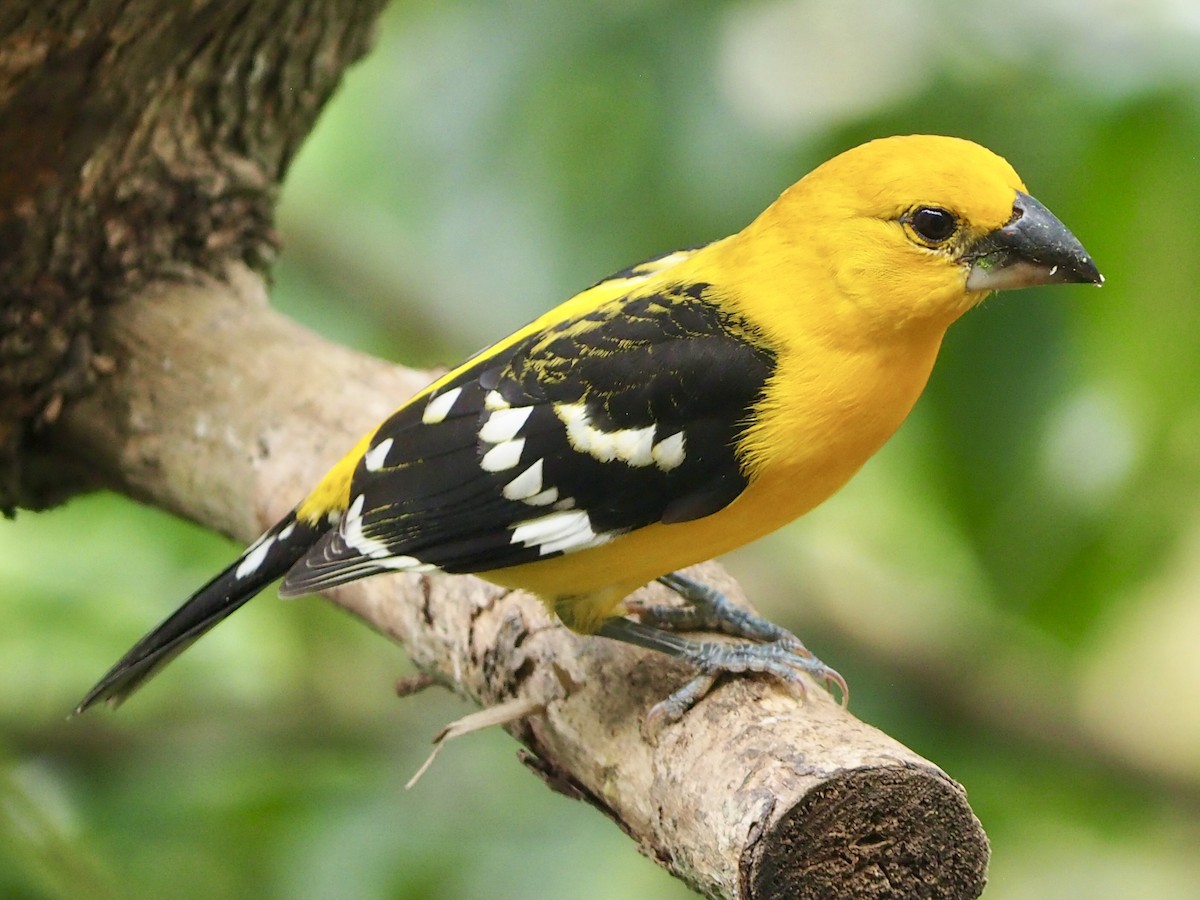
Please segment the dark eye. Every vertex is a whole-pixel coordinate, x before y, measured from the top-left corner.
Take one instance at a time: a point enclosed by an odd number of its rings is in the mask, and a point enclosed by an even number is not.
[[[958,228],[958,223],[956,217],[945,209],[934,207],[919,207],[911,213],[908,220],[911,228],[921,239],[933,244],[939,244],[950,238]]]

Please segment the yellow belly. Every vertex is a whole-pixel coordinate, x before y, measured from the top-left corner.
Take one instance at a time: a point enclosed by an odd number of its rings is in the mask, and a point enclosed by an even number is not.
[[[739,498],[719,512],[695,521],[669,525],[651,524],[598,547],[542,561],[481,573],[482,577],[501,585],[527,590],[540,596],[570,627],[582,632],[593,632],[605,618],[621,613],[620,602],[630,593],[659,576],[717,556],[771,532],[809,510],[835,490],[836,486],[822,492],[820,497],[789,478],[767,477],[754,481]]]

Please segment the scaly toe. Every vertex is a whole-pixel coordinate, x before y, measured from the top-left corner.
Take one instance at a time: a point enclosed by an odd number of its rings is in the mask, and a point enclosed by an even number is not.
[[[656,744],[663,730],[670,725],[680,721],[687,712],[709,693],[718,678],[718,673],[706,673],[696,676],[681,688],[653,706],[647,713],[642,723],[642,733],[648,742]]]

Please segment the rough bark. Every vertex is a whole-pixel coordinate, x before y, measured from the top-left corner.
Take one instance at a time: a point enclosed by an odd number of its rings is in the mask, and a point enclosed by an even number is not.
[[[380,2],[321,0],[167,3],[143,0],[10,4],[0,14],[0,211],[2,322],[0,341],[0,506],[40,505],[83,484],[106,486],[247,540],[284,512],[351,443],[423,382],[423,376],[332,346],[269,310],[262,273],[274,253],[271,212],[278,180],[344,66],[361,51]],[[524,696],[542,702],[546,710],[510,726],[533,768],[553,787],[585,800],[609,815],[649,855],[711,897],[976,896],[984,882],[988,845],[960,787],[930,763],[846,713],[815,687],[804,699],[767,680],[745,679],[723,686],[652,745],[642,738],[639,721],[649,705],[680,684],[687,673],[659,656],[566,632],[533,598],[466,578],[394,575],[343,588],[333,599],[404,644],[421,670],[485,706]],[[718,567],[701,573],[737,594]]]
[[[193,2],[150,0],[25,0],[0,6],[0,262],[0,510],[47,505],[72,490],[56,467],[41,466],[33,441],[39,428],[55,419],[64,401],[82,391],[108,363],[93,354],[92,335],[96,311],[163,275],[190,277],[196,272],[218,272],[233,258],[263,272],[276,254],[272,220],[277,184],[347,64],[362,53],[383,0],[204,0]]]

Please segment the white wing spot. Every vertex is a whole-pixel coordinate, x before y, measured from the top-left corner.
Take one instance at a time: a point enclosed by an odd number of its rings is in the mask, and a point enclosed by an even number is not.
[[[555,404],[554,411],[565,426],[568,439],[573,449],[604,463],[620,460],[633,467],[645,467],[655,463],[653,452],[656,428],[654,424],[638,429],[619,429],[612,431],[605,431],[593,426],[584,404]]]
[[[492,390],[485,396],[484,405],[487,410],[492,411],[508,408],[510,405],[497,390]]]
[[[553,408],[556,414],[566,427],[568,439],[572,447],[577,451],[583,453],[589,453],[591,429],[585,406],[581,404],[555,404]]]
[[[481,467],[487,472],[499,472],[508,470],[518,465],[526,441],[523,437],[497,444],[484,454],[480,462]]]
[[[297,524],[293,521],[278,534],[277,539],[281,542],[285,542],[290,538],[294,531]]]
[[[524,502],[533,506],[547,506],[555,503],[558,499],[558,489],[554,486],[524,499]]]
[[[525,500],[542,492],[542,482],[543,460],[539,459],[510,482],[503,489],[503,496],[510,500]]]
[[[415,557],[404,555],[393,555],[385,543],[364,534],[362,528],[362,512],[365,501],[364,495],[358,495],[346,513],[341,528],[342,537],[346,544],[370,560],[372,566],[379,568],[415,572],[438,571],[438,567],[432,564],[424,563]],[[364,569],[364,574],[370,574],[371,569]]]
[[[365,501],[365,496],[360,494],[353,502],[345,514],[340,527],[340,533],[346,544],[365,556],[377,559],[389,556],[390,552],[384,542],[371,538],[364,534],[362,514]]]
[[[681,431],[664,439],[653,446],[652,454],[653,462],[660,470],[667,472],[676,468],[685,461],[685,441],[684,432]]]
[[[537,547],[541,556],[559,552],[573,552],[597,546],[611,540],[614,535],[593,532],[588,514],[582,510],[555,512],[519,523],[513,527],[511,543],[521,543],[527,548]]]
[[[617,458],[635,467],[646,467],[653,463],[652,450],[656,427],[651,425],[640,429],[625,429],[610,433],[615,445]]]
[[[513,439],[527,421],[533,409],[530,405],[519,407],[509,407],[492,411],[479,433],[480,439],[488,443],[497,444]]]
[[[427,403],[422,416],[422,423],[427,424],[437,424],[444,421],[462,392],[462,387],[458,387],[430,399]]]
[[[375,559],[374,564],[382,568],[419,573],[441,571],[438,567],[432,564],[424,563],[412,556],[402,555]]]
[[[245,578],[252,574],[260,568],[276,538],[264,536],[247,552],[235,571],[235,577],[240,580]]]
[[[547,555],[557,552],[575,552],[595,547],[605,543],[611,539],[610,535],[592,532],[590,521],[584,523],[573,533],[565,534],[556,540],[548,541],[539,546],[540,555]]]
[[[587,520],[586,512],[578,511],[576,512],[556,512],[520,523],[514,526],[510,542],[515,544],[520,543],[527,547],[531,547],[551,538],[557,534],[567,525],[571,524],[571,520],[581,516]]]
[[[394,438],[387,438],[365,454],[364,458],[365,470],[374,472],[382,469],[387,456],[391,449],[394,443]]]

